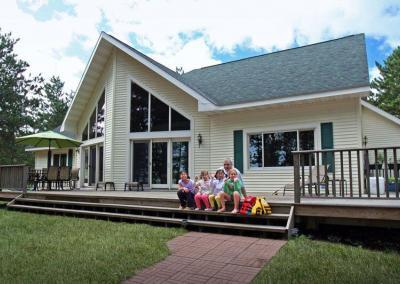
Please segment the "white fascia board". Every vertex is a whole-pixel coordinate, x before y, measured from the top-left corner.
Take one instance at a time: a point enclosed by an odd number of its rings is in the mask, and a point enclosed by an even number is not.
[[[367,96],[370,90],[370,86],[364,86],[366,87],[361,87],[334,91],[318,93],[297,96],[282,98],[260,101],[238,104],[223,106],[212,106],[199,104],[199,112],[217,112],[222,111],[237,110],[247,108],[251,108],[278,104],[296,102],[306,101],[318,99],[329,98],[337,97],[347,95],[353,95],[362,97]]]
[[[393,115],[392,115],[385,111],[363,100],[361,100],[361,105],[365,107],[371,111],[393,122],[399,125],[400,125],[400,119]]]
[[[205,105],[210,107],[215,106],[214,104],[203,96],[175,78],[149,61],[125,46],[107,34],[104,33],[100,36],[105,39],[118,48],[136,60],[150,69],[170,82],[193,97],[198,101],[199,105]]]
[[[72,101],[68,109],[61,126],[60,130],[61,132],[65,130],[65,124],[67,119],[70,114],[70,112],[74,105],[76,99],[78,95],[84,79],[86,77],[89,67],[90,66],[91,66],[94,56],[95,55],[103,35],[103,32],[99,37],[96,44],[94,49],[82,75],[79,83],[75,93]]]

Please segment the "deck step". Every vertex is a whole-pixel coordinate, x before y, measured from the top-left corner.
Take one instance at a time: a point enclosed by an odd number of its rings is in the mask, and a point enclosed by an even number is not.
[[[53,213],[64,213],[74,215],[79,215],[100,217],[107,218],[115,218],[148,222],[169,223],[185,226],[209,227],[227,229],[262,232],[281,233],[287,233],[286,227],[282,226],[258,225],[241,224],[228,222],[221,222],[198,220],[174,218],[154,216],[149,216],[129,214],[106,212],[59,208],[45,207],[22,205],[13,203],[8,205],[9,208],[32,211],[30,210]]]
[[[117,218],[137,220],[150,221],[161,222],[165,222],[178,224],[182,224],[182,220],[180,219],[162,217],[152,216],[146,216],[130,214],[115,213],[94,211],[82,210],[71,209],[57,208],[45,207],[33,206],[14,204],[12,204],[7,207],[18,209],[32,210],[41,211],[51,212],[66,213],[81,215],[87,215],[112,218],[114,217]]]
[[[230,217],[235,216],[228,212],[220,213],[222,212],[210,211],[196,210],[184,211],[180,209],[176,208],[154,206],[134,205],[117,204],[109,203],[104,203],[82,202],[75,201],[53,200],[42,199],[24,198],[20,198],[15,201],[25,203],[32,203],[56,205],[81,206],[79,207],[98,207],[115,208],[131,210],[136,210],[153,211],[164,212],[183,213],[197,215],[220,216],[228,216]],[[262,216],[250,216],[253,218],[283,219],[288,219],[290,214],[274,213],[271,214]],[[238,215],[234,215],[236,216],[245,218],[249,216]]]
[[[244,224],[230,223],[224,222],[221,226],[221,222],[202,221],[194,220],[187,220],[188,225],[194,225],[202,227],[221,227],[228,229],[233,229],[246,230],[264,232],[268,232],[285,233],[287,232],[286,227],[282,226],[259,225],[250,225]]]

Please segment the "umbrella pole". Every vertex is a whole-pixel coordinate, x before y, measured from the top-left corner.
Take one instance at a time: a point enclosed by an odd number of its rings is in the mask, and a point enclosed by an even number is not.
[[[49,139],[48,155],[47,168],[49,169],[51,165],[51,152],[50,148],[51,144],[51,139]]]

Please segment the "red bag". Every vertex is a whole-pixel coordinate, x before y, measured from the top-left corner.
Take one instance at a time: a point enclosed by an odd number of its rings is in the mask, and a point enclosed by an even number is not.
[[[252,208],[254,205],[256,201],[256,197],[250,196],[248,196],[244,198],[244,201],[242,205],[240,210],[240,214],[245,215],[251,215]]]

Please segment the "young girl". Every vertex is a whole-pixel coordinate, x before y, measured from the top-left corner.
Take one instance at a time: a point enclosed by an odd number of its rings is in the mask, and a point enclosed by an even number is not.
[[[199,183],[198,181],[196,185],[197,189],[197,192],[195,196],[196,210],[200,210],[202,206],[203,202],[206,208],[204,209],[207,211],[213,210],[212,209],[209,202],[209,197],[211,186],[211,181],[209,177],[208,171],[201,171]]]
[[[194,205],[195,185],[193,181],[188,178],[187,172],[183,171],[180,174],[180,179],[178,182],[178,189],[177,194],[180,201],[180,209],[193,209]]]
[[[219,193],[223,191],[223,187],[225,179],[224,176],[224,172],[222,169],[218,169],[215,174],[215,178],[212,180],[211,185],[212,190],[210,196],[209,194],[209,199],[211,207],[213,208],[220,209],[221,207],[221,203]],[[217,206],[216,208],[215,204],[216,202]]]
[[[231,201],[233,198],[234,204],[234,208],[231,213],[235,213],[234,214],[239,212],[239,204],[241,196],[241,189],[242,185],[240,181],[237,176],[237,173],[235,169],[231,169],[229,172],[229,178],[225,181],[223,189],[223,190],[224,191],[219,194],[221,199],[221,209],[218,210],[218,212],[222,212],[226,211],[225,202],[226,201]]]

